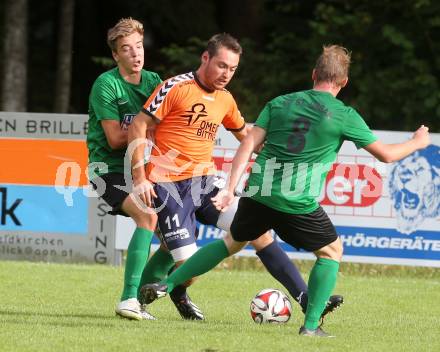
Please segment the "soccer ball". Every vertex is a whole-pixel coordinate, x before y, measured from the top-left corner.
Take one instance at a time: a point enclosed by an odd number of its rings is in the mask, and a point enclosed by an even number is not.
[[[251,302],[250,309],[251,316],[254,321],[259,324],[266,323],[285,323],[290,319],[291,313],[291,303],[288,297],[282,292],[276,289],[264,289],[255,296]]]

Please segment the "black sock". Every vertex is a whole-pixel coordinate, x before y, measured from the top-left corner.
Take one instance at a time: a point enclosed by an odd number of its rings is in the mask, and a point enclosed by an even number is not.
[[[292,297],[301,305],[303,312],[306,312],[308,298],[307,296],[308,288],[297,268],[278,244],[276,241],[272,242],[272,243],[256,253],[270,274],[284,286],[289,292]]]
[[[177,285],[170,293],[170,297],[172,301],[177,302],[186,297],[186,287],[182,285]]]
[[[170,297],[173,302],[177,302],[186,297],[187,293],[186,292],[186,287],[182,285],[178,285],[169,293]],[[174,266],[169,270],[168,275],[170,275],[176,268],[176,266]]]

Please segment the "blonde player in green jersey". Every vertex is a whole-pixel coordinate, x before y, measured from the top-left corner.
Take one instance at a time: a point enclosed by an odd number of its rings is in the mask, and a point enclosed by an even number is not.
[[[143,24],[133,18],[124,18],[108,31],[107,41],[117,66],[101,74],[93,84],[89,99],[89,114],[87,144],[89,152],[89,175],[92,185],[111,208],[110,213],[129,216],[136,222],[136,228],[129,243],[125,268],[124,285],[120,301],[115,310],[118,315],[125,318],[138,320],[155,319],[145,309],[141,309],[137,296],[140,282],[154,282],[158,277],[163,278],[174,264],[168,251],[158,250],[152,258],[152,264],[147,271],[143,271],[149,255],[150,245],[156,225],[157,215],[143,211],[130,195],[131,185],[125,182],[131,182],[130,168],[124,171],[124,158],[127,147],[127,130],[133,118],[139,111],[143,103],[162,81],[157,73],[144,70]]]

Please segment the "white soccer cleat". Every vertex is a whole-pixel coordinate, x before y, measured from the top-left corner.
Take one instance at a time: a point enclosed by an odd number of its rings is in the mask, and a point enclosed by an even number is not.
[[[147,311],[147,305],[145,304],[140,306],[143,321],[144,320],[156,320],[156,318],[151,314]]]
[[[129,299],[119,302],[115,309],[115,313],[121,317],[132,320],[152,320],[146,317],[151,315],[147,312],[141,310],[140,304],[136,298],[129,298]]]

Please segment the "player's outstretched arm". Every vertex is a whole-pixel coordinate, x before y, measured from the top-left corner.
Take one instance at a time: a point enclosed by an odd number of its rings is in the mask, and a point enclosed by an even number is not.
[[[152,184],[146,179],[144,163],[145,147],[146,143],[148,143],[147,138],[147,130],[154,128],[155,123],[151,117],[141,111],[136,116],[133,120],[128,129],[128,146],[127,150],[131,158],[131,166],[133,181],[133,193],[137,195],[147,206],[152,207],[152,197],[156,197]]]
[[[242,141],[232,162],[230,174],[225,188],[233,193],[238,184],[240,179],[242,175],[246,169],[248,162],[252,154],[256,147],[260,145],[264,142],[266,135],[266,130],[258,126],[254,126]]]
[[[258,126],[254,126],[242,141],[232,162],[231,169],[224,191],[218,193],[218,195],[212,199],[215,206],[222,211],[226,211],[228,206],[232,203],[235,190],[243,173],[245,172],[250,158],[256,147],[260,145],[264,142],[266,135],[266,131]]]
[[[402,143],[392,144],[386,144],[379,141],[374,142],[363,148],[379,160],[386,163],[390,163],[402,159],[416,151],[423,148],[427,147],[430,143],[429,129],[423,125],[419,129],[415,131],[411,139],[407,141]]]
[[[247,123],[244,129],[241,130],[237,132],[232,132],[236,139],[241,142],[250,132],[253,129],[254,125],[250,123]],[[261,144],[257,145],[256,144],[253,152],[258,154],[262,149],[264,145],[264,140]]]
[[[253,127],[253,125],[249,123],[246,123],[246,124],[243,129],[242,129],[239,131],[233,131],[231,132],[240,143],[248,134],[249,134]]]

